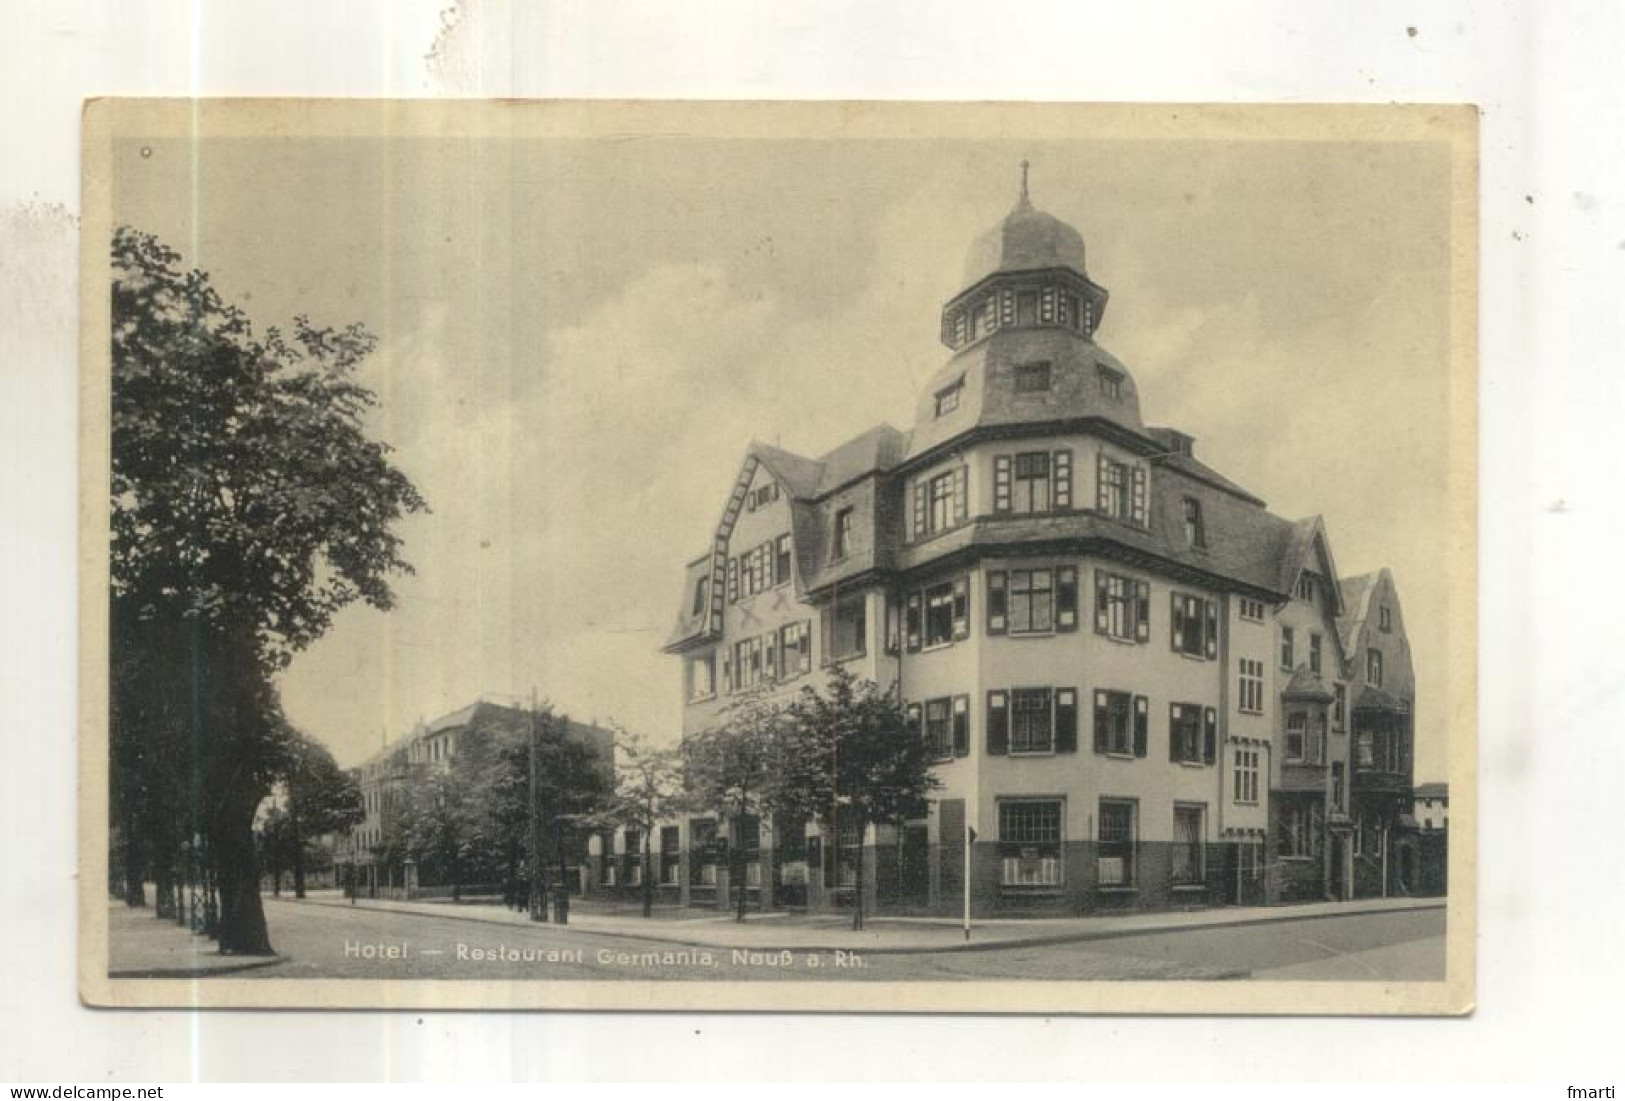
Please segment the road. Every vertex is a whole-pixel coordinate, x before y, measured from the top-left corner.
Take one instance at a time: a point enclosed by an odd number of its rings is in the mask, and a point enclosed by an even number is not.
[[[732,949],[702,949],[554,926],[495,925],[455,918],[266,900],[280,961],[236,972],[236,977],[331,978],[754,981],[1154,980],[1242,978],[1309,980],[1426,980],[1444,977],[1444,918],[1442,910],[1378,913],[1122,936],[1056,945],[908,954],[815,952],[735,954]],[[115,935],[113,969],[121,970]]]

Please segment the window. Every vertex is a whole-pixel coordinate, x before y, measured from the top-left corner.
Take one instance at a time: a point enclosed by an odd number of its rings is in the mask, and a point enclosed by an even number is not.
[[[833,558],[838,561],[847,557],[852,551],[853,508],[848,507],[838,510],[835,519]]]
[[[1296,596],[1298,600],[1313,604],[1315,596],[1315,578],[1309,573],[1305,571],[1300,573],[1296,587]]]
[[[954,586],[952,582],[945,582],[926,589],[924,593],[925,615],[925,647],[944,645],[952,641],[954,636]]]
[[[1098,457],[1097,488],[1097,509],[1107,516],[1144,526],[1146,521],[1146,496],[1147,492],[1146,469],[1140,465],[1131,466],[1110,458],[1103,451]]]
[[[1337,682],[1334,686],[1334,699],[1333,726],[1335,730],[1341,731],[1345,729],[1347,718],[1347,694],[1346,685]]]
[[[1234,749],[1233,760],[1233,785],[1232,792],[1233,802],[1245,804],[1256,804],[1258,800],[1260,765],[1260,751],[1255,747],[1239,746]]]
[[[690,702],[712,698],[715,694],[715,652],[689,659],[687,666],[687,697]]]
[[[1261,714],[1263,710],[1264,688],[1263,674],[1264,668],[1262,661],[1244,658],[1239,661],[1239,681],[1238,706],[1240,711],[1251,714]]]
[[[1307,715],[1302,712],[1294,712],[1288,716],[1284,753],[1284,759],[1288,761],[1300,761],[1304,760],[1307,728]]]
[[[1017,513],[1048,512],[1051,507],[1050,456],[1048,452],[1033,452],[1014,455],[1014,490],[1013,511]]]
[[[1031,325],[1037,321],[1038,295],[1036,291],[1021,291],[1016,294],[1016,323],[1022,325]]]
[[[1170,760],[1177,762],[1199,764],[1208,759],[1208,754],[1204,747],[1204,734],[1209,724],[1204,722],[1204,711],[1211,713],[1211,709],[1205,709],[1199,705],[1190,703],[1171,703],[1170,708]]]
[[[1218,625],[1217,604],[1197,596],[1175,592],[1172,597],[1171,645],[1176,652],[1197,657],[1216,658]]]
[[[1053,630],[1053,589],[1052,572],[1047,569],[1032,570],[1013,570],[1009,572],[1009,591],[1008,600],[1009,632],[1013,634],[1047,632]]]
[[[1186,497],[1183,501],[1183,519],[1185,536],[1188,547],[1201,548],[1206,546],[1205,532],[1200,501],[1192,497]]]
[[[666,826],[661,828],[660,853],[661,862],[659,883],[663,886],[677,886],[679,882],[680,860],[679,826]]]
[[[789,578],[789,566],[788,551],[791,537],[787,533],[776,540],[782,548],[783,576],[777,576],[780,553],[776,553],[774,541],[765,542],[740,554],[729,561],[729,595],[731,602],[770,589]]]
[[[1310,670],[1314,675],[1319,676],[1322,670],[1322,636],[1317,633],[1309,633],[1309,662]]]
[[[1062,884],[1061,839],[1061,803],[1057,800],[1007,800],[999,802],[999,839],[1001,855],[1001,885],[1007,887],[1056,887]]]
[[[928,484],[929,526],[931,531],[944,531],[950,526],[953,507],[953,474],[949,472],[934,476]]]
[[[1012,690],[1011,710],[1010,753],[1051,753],[1054,748],[1052,722],[1052,694],[1048,687]]]
[[[1063,308],[1065,312],[1061,319],[1062,323],[1067,324],[1075,328],[1081,326],[1082,315],[1079,306],[1079,298],[1075,295],[1067,294],[1062,297]]]
[[[826,660],[842,660],[866,653],[866,599],[863,593],[840,596],[824,609]]]
[[[811,672],[811,644],[810,621],[798,621],[785,624],[779,629],[779,641],[780,655],[778,666],[780,677],[790,677]]]
[[[1036,393],[1049,391],[1051,387],[1051,364],[1047,362],[1036,362],[1015,365],[1014,388],[1016,393]]]
[[[935,396],[935,415],[939,418],[958,409],[963,388],[963,380],[961,379],[937,392]]]
[[[1176,885],[1188,886],[1201,884],[1205,878],[1204,841],[1204,807],[1200,805],[1176,805],[1174,809],[1173,842],[1171,849],[1171,880]]]
[[[1320,837],[1322,830],[1322,813],[1318,805],[1312,802],[1295,802],[1281,806],[1278,821],[1281,855],[1288,858],[1318,858],[1320,851]]]
[[[1100,390],[1102,394],[1111,399],[1122,399],[1122,383],[1124,377],[1122,373],[1104,365],[1099,365],[1097,371]]]
[[[1148,702],[1145,696],[1132,696],[1126,692],[1102,689],[1095,692],[1094,736],[1096,754],[1145,756],[1148,727]]]
[[[1068,449],[1060,449],[1053,452],[1034,452],[996,456],[994,460],[994,512],[1001,513],[1031,514],[1072,508],[1072,452]]]
[[[1135,884],[1136,805],[1133,801],[1102,799],[1099,804],[1098,827],[1098,882],[1101,887],[1129,888]]]
[[[1384,632],[1392,632],[1392,621],[1391,608],[1385,605],[1379,608],[1380,630]]]
[[[1294,668],[1294,628],[1283,626],[1281,630],[1280,647],[1280,665],[1283,670],[1290,670]]]
[[[1148,641],[1150,637],[1149,612],[1150,584],[1102,570],[1096,570],[1096,632],[1118,640],[1139,642]]]
[[[775,543],[775,557],[774,576],[776,585],[784,585],[790,581],[792,572],[792,539],[790,533],[785,533],[778,536]]]
[[[1239,613],[1241,618],[1249,621],[1262,622],[1265,616],[1265,607],[1263,601],[1250,598],[1242,597],[1239,601]]]
[[[753,512],[778,499],[780,494],[779,487],[775,481],[759,487],[749,493],[746,499],[747,511]]]
[[[1379,688],[1383,686],[1383,663],[1381,650],[1374,649],[1368,649],[1367,658],[1366,680],[1369,685]]]
[[[765,649],[762,638],[756,637],[736,642],[733,647],[729,685],[731,691],[739,691],[753,687],[766,680]]]
[[[706,607],[709,588],[709,577],[703,576],[697,579],[694,590],[694,597],[691,615],[696,616],[702,615]]]

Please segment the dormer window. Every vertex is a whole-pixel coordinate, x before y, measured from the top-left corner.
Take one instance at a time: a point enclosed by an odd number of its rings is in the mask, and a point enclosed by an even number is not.
[[[1392,620],[1391,609],[1387,606],[1380,606],[1380,630],[1384,632],[1392,632]]]
[[[835,522],[833,556],[836,561],[844,559],[851,553],[852,545],[853,508],[847,507],[839,510],[836,515]]]
[[[1206,546],[1205,531],[1200,501],[1193,497],[1184,497],[1183,502],[1183,521],[1187,545],[1194,548],[1202,548]]]
[[[1119,401],[1122,397],[1122,385],[1124,377],[1122,373],[1104,365],[1100,365],[1097,369],[1100,389],[1104,396]]]
[[[939,418],[952,412],[958,408],[964,385],[962,378],[937,392],[935,396],[935,415]]]
[[[706,606],[709,587],[709,578],[704,575],[697,579],[695,586],[692,616],[699,616],[704,610]]]
[[[1047,361],[1017,364],[1014,373],[1014,388],[1016,393],[1037,393],[1050,391],[1051,385],[1051,364]]]
[[[1302,572],[1299,577],[1296,588],[1296,595],[1299,600],[1313,604],[1315,596],[1315,581],[1313,576],[1306,572]]]

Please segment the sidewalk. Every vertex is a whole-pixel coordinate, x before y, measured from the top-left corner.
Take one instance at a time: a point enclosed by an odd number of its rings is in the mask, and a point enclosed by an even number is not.
[[[176,924],[172,919],[157,919],[151,907],[131,908],[115,901],[109,901],[109,976],[116,978],[182,978],[216,976],[250,971],[283,962],[280,956],[258,957],[219,955],[215,941]]]
[[[608,912],[572,902],[568,929],[590,934],[706,948],[830,952],[839,950],[894,954],[985,950],[1018,946],[1040,946],[1191,929],[1241,926],[1341,916],[1444,908],[1445,898],[1408,898],[1332,902],[1270,907],[1228,907],[1194,911],[1035,919],[991,919],[974,922],[969,942],[956,918],[867,917],[864,931],[851,931],[850,917],[837,914],[752,913],[740,924],[732,913],[661,906],[653,918],[644,919],[639,912]],[[382,910],[469,921],[564,931],[560,927],[532,922],[528,916],[495,904],[400,901],[380,899],[363,899],[353,906],[337,892],[314,892],[301,903],[285,896],[282,901],[294,904]]]

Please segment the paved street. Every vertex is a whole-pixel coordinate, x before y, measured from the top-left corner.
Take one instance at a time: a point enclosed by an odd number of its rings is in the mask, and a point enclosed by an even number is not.
[[[172,975],[177,968],[199,967],[239,977],[469,979],[654,979],[688,981],[939,981],[977,979],[1093,980],[1262,979],[1430,979],[1443,977],[1445,914],[1440,910],[1375,913],[1134,934],[1063,944],[1021,945],[977,951],[934,951],[907,953],[810,951],[737,953],[733,948],[707,948],[545,925],[497,925],[450,916],[403,913],[267,899],[267,913],[281,958],[274,961],[229,960],[196,954],[208,944],[143,913],[112,907],[113,971]]]

